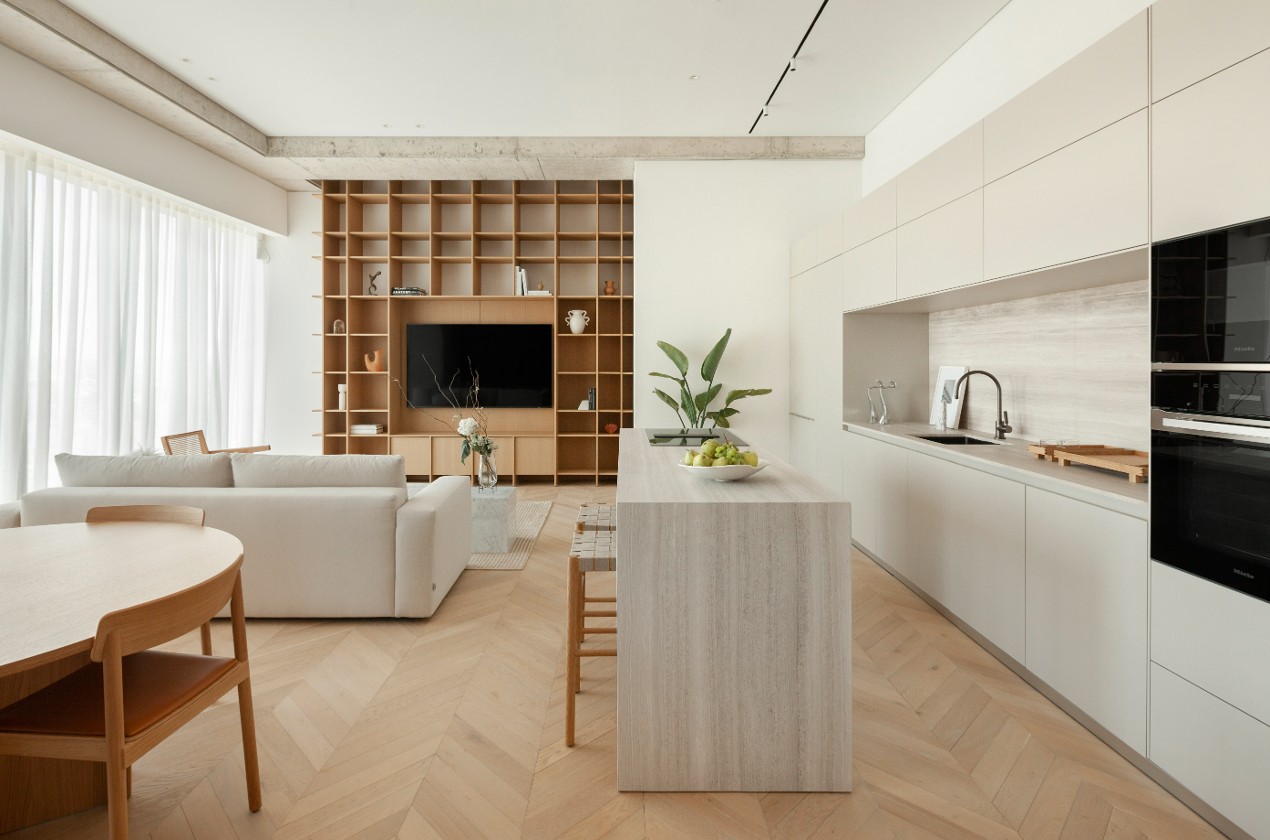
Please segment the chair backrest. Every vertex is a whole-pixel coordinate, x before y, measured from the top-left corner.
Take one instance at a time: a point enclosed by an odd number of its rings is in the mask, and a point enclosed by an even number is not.
[[[209,454],[209,449],[202,429],[189,432],[170,435],[162,437],[162,446],[167,455]]]
[[[241,554],[232,565],[209,580],[179,592],[138,605],[109,613],[100,619],[90,656],[93,661],[101,662],[111,641],[117,645],[118,655],[125,656],[173,640],[209,621],[234,597],[232,618],[235,625],[235,648],[242,618],[240,571],[243,559]]]
[[[85,521],[89,523],[120,522],[163,522],[179,524],[189,524],[201,526],[205,524],[205,513],[202,509],[190,506],[176,505],[134,505],[104,506],[91,508],[87,513]]]

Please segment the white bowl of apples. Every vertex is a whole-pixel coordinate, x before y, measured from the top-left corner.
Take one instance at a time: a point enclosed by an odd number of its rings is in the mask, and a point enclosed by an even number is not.
[[[678,466],[695,476],[704,479],[720,481],[734,481],[748,478],[765,468],[767,464],[760,464],[757,454],[751,450],[742,451],[727,441],[707,440],[697,449],[687,450],[683,460]]]

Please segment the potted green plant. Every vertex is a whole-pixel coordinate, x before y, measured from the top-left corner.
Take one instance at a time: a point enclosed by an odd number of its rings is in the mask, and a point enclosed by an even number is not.
[[[704,386],[702,390],[694,392],[688,376],[691,367],[687,356],[678,348],[664,341],[657,341],[657,346],[670,358],[679,375],[651,371],[650,376],[671,380],[677,384],[679,393],[677,398],[658,387],[653,392],[665,403],[676,412],[682,428],[686,430],[697,429],[709,431],[717,427],[730,428],[732,418],[740,412],[733,404],[744,398],[771,393],[772,388],[736,389],[727,392],[722,406],[718,408],[711,407],[722,391],[723,385],[715,382],[721,360],[733,330],[729,329],[702,360],[699,373]]]

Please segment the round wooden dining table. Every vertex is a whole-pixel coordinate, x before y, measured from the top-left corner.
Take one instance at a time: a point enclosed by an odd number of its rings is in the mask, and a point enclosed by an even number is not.
[[[156,522],[111,522],[29,526],[0,530],[0,707],[24,697],[85,664],[101,618],[106,614],[167,596],[208,580],[233,565],[244,552],[240,540],[229,533],[202,526]],[[0,833],[105,803],[104,764],[0,756]]]

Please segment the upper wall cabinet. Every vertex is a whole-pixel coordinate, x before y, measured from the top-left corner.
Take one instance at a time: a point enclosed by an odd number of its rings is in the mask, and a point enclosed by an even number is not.
[[[984,279],[984,217],[983,190],[975,191],[900,227],[897,232],[897,269],[896,292],[899,299],[918,296],[979,282]]]
[[[843,233],[842,237],[844,250],[848,251],[884,233],[894,230],[897,225],[896,216],[896,182],[892,180],[874,190],[846,209],[842,216]]]
[[[1265,92],[1270,88],[1270,51],[1266,51],[1173,95],[1153,107],[1152,205],[1153,217],[1152,238],[1158,241],[1229,225],[1270,215],[1270,166],[1265,159],[1270,143],[1270,109],[1264,107]]]
[[[1157,102],[1244,59],[1270,47],[1270,4],[1262,0],[1160,0],[1152,6],[1152,99]]]
[[[992,279],[1144,245],[1148,239],[1147,111],[1143,110],[984,187],[984,258],[986,278]]]
[[[983,123],[983,164],[986,181],[993,181],[1145,107],[1148,103],[1148,14],[1144,11],[988,116]]]
[[[897,276],[897,232],[892,230],[849,251],[843,255],[844,267],[843,310],[849,311],[891,302],[897,298],[896,280]]]
[[[896,180],[897,225],[901,225],[938,208],[983,186],[983,123],[976,124],[899,175]]]

